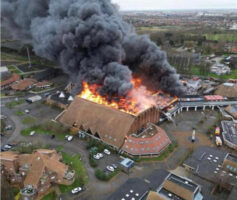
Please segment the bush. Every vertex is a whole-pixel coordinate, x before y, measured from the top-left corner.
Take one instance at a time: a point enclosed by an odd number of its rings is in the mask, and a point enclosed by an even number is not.
[[[18,110],[13,113],[17,116],[21,116],[24,115],[24,112],[23,112],[19,110]]]
[[[102,170],[98,169],[97,169],[95,173],[97,179],[105,181],[109,180],[108,179],[108,175],[105,174]]]
[[[89,155],[89,163],[91,167],[95,167],[94,168],[98,166],[97,162],[94,160],[93,155],[91,152]]]
[[[22,122],[24,124],[35,124],[37,122],[36,118],[32,117],[27,117],[23,119]]]
[[[2,118],[1,121],[1,132],[2,134],[5,130],[6,124],[4,120]]]
[[[102,170],[98,169],[97,169],[95,173],[96,178],[102,181],[108,181],[109,180],[118,173],[119,173],[120,169],[117,169],[113,172],[109,174],[104,173]]]

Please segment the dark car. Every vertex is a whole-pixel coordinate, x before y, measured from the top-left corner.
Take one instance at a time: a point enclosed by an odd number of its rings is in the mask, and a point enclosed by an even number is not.
[[[9,150],[3,147],[2,149],[1,147],[1,152],[4,152]]]
[[[115,164],[111,164],[111,166],[115,169],[117,169],[117,165]]]
[[[51,139],[54,139],[55,137],[55,135],[51,135]]]

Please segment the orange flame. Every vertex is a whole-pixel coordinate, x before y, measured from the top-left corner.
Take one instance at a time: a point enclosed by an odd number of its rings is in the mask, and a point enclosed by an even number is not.
[[[83,88],[82,92],[78,95],[80,97],[96,103],[108,106],[119,110],[133,115],[136,115],[142,111],[145,110],[150,107],[159,104],[164,104],[165,107],[167,104],[166,100],[162,97],[162,98],[158,97],[157,99],[158,95],[153,95],[154,92],[150,91],[146,87],[142,85],[142,80],[139,78],[134,79],[133,77],[132,82],[134,86],[132,90],[125,96],[127,97],[120,97],[117,101],[116,98],[111,98],[111,100],[109,100],[108,96],[103,97],[105,96],[100,95],[98,91],[101,87],[100,85],[94,84],[88,84],[87,82],[83,82]],[[159,94],[161,92],[159,92],[155,94]]]

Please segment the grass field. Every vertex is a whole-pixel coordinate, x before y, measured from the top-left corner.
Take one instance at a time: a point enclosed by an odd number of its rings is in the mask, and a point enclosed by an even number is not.
[[[70,192],[73,188],[77,187],[81,187],[82,186],[88,182],[88,178],[82,161],[81,162],[80,155],[78,154],[73,156],[68,154],[64,152],[62,152],[63,162],[68,165],[69,165],[71,169],[75,170],[75,180],[73,184],[68,186],[66,185],[59,185],[59,188],[62,193]]]
[[[56,135],[54,136],[59,140],[64,140],[66,135],[68,134],[66,133],[57,133],[49,131],[48,131],[42,127],[41,126],[37,127],[33,127],[35,126],[21,130],[21,135],[25,136],[29,136],[31,131],[35,131],[37,135],[38,134],[52,135]]]
[[[52,192],[44,196],[41,200],[56,200],[57,198],[57,194],[54,192]]]
[[[232,79],[236,79],[237,77],[237,69],[233,70],[231,74],[222,75],[218,75],[213,73],[210,73],[206,76],[213,77],[219,79],[226,79],[224,80]],[[203,76],[203,75],[200,71],[199,67],[195,66],[193,66],[192,70],[192,74],[194,75]]]
[[[21,104],[25,103],[25,100],[21,99],[22,100],[8,102],[6,105],[9,109],[11,109],[16,106]]]
[[[23,62],[24,61],[28,61],[28,59],[29,58],[25,57],[19,55],[13,54],[2,52],[1,53],[1,59],[4,60],[10,60]]]
[[[22,121],[23,124],[33,124],[37,122],[37,119],[33,117],[28,116],[30,117],[25,117]]]
[[[19,110],[18,110],[14,112],[14,115],[19,116],[25,115],[24,114],[24,112],[23,112]]]
[[[224,41],[228,41],[237,42],[237,34],[235,33],[220,33],[218,34],[204,34],[205,37],[206,35],[206,39],[209,40]]]

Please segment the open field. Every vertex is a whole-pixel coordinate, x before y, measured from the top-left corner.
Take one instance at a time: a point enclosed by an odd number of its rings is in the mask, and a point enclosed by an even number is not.
[[[237,42],[237,33],[219,33],[217,34],[204,34],[204,35],[208,41],[209,40],[224,41],[226,41]]]

